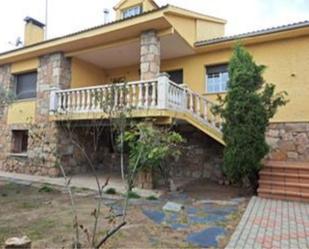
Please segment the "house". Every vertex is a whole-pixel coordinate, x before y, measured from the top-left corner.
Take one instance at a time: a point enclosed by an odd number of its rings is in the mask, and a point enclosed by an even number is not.
[[[224,144],[222,138],[220,118],[213,115],[210,110],[218,95],[226,93],[228,77],[227,66],[234,45],[239,39],[253,55],[257,63],[266,65],[265,79],[269,82],[275,83],[278,91],[288,91],[290,103],[280,110],[271,123],[267,136],[269,142],[273,149],[268,158],[278,161],[309,161],[309,47],[309,25],[308,21],[232,36],[225,36],[224,32],[226,20],[169,5],[159,7],[153,0],[123,0],[115,6],[117,19],[113,22],[50,40],[44,40],[44,25],[30,17],[26,18],[24,47],[0,54],[0,85],[16,92],[17,100],[2,111],[0,145],[1,170],[32,174],[56,176],[60,174],[56,163],[59,159],[69,172],[84,172],[82,162],[70,144],[65,133],[59,126],[60,122],[74,122],[82,134],[87,121],[102,117],[102,112],[93,96],[100,96],[102,102],[112,88],[114,92],[114,105],[127,105],[133,108],[132,118],[139,119],[150,118],[155,122],[162,125],[168,125],[175,121],[178,130],[187,138],[188,142],[183,158],[175,164],[175,175],[184,177],[221,179],[220,166]],[[50,139],[48,147],[57,149],[58,153],[52,153],[50,148],[40,150],[29,134],[30,129],[36,129],[33,123],[43,128]],[[107,137],[102,136],[102,156],[112,152]],[[36,157],[45,157],[45,164],[37,163]],[[114,163],[103,161],[103,169]]]

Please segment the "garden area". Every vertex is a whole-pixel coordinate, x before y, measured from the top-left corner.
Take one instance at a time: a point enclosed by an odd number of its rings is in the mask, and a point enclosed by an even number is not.
[[[240,219],[246,207],[248,199],[241,194],[242,190],[238,188],[223,186],[200,180],[181,193],[170,193],[162,196],[158,199],[154,197],[142,198],[133,195],[130,197],[127,216],[127,224],[120,229],[115,236],[112,236],[102,248],[204,248],[208,247],[217,248],[224,248]],[[69,197],[65,190],[46,185],[33,186],[29,184],[23,185],[12,182],[2,181],[0,185],[0,246],[2,247],[5,240],[10,237],[27,235],[32,241],[32,248],[72,248],[73,228],[71,205]],[[112,228],[117,225],[117,219],[121,219],[122,205],[124,197],[110,190],[103,195],[100,221],[98,225],[98,237],[103,236]],[[81,245],[87,243],[87,231],[91,230],[94,217],[91,213],[98,197],[95,192],[74,188],[73,193],[78,209],[79,224],[83,226],[84,232],[80,234]],[[162,209],[167,202],[172,202],[183,205],[183,209],[179,211],[167,211]]]

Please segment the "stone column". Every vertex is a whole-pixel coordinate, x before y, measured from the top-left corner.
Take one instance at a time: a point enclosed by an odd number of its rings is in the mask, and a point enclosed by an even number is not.
[[[4,162],[6,158],[10,143],[10,133],[7,124],[7,113],[8,109],[6,105],[1,106],[1,102],[0,105],[0,169],[5,169]],[[4,91],[11,90],[13,87],[13,78],[11,74],[11,66],[7,64],[8,65],[4,65],[0,66],[0,84]]]
[[[71,75],[71,61],[65,57],[62,53],[55,53],[40,57],[40,65],[38,69],[37,94],[36,113],[36,124],[44,128],[49,139],[49,148],[43,151],[41,157],[47,158],[45,165],[44,174],[48,174],[50,176],[56,176],[61,173],[57,164],[61,163],[66,168],[70,170],[73,165],[71,165],[73,160],[73,152],[70,143],[67,138],[68,137],[57,123],[49,121],[50,90],[55,88],[60,89],[66,89],[70,87]]]
[[[158,77],[160,73],[160,40],[155,30],[149,30],[151,31],[146,31],[141,34],[141,45],[140,64],[141,80],[145,80],[154,79]]]

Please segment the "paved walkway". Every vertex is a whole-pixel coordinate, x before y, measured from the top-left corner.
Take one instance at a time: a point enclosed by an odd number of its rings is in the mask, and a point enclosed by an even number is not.
[[[253,197],[251,200],[226,249],[252,249],[267,248],[276,249],[304,249],[309,248],[309,204],[304,203],[281,201],[264,199],[257,197]]]
[[[64,187],[64,177],[52,178],[48,177],[31,175],[12,173],[0,171],[0,179],[7,180],[23,184],[30,184],[34,183],[41,184],[48,184],[61,187]],[[82,175],[76,175],[72,177],[70,185],[72,187],[88,189],[97,191],[97,187],[96,182],[94,177],[88,174],[84,174]],[[125,193],[125,187],[120,177],[112,175],[110,179],[109,184],[106,188],[113,188],[119,193]],[[143,197],[147,197],[152,195],[156,196],[160,196],[162,194],[158,191],[152,190],[147,190],[135,188],[134,191]],[[101,185],[105,183],[106,179],[109,175],[105,176],[101,174],[99,178]]]

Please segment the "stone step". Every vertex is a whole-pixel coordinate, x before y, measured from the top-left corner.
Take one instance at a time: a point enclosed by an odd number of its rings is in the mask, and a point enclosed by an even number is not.
[[[284,161],[273,161],[269,160],[264,162],[264,168],[268,168],[285,169],[295,169],[308,170],[309,172],[309,162],[302,162]]]
[[[299,183],[304,183],[304,184],[308,183],[309,179],[304,176],[304,177],[301,175],[287,175],[285,174],[281,175],[277,173],[278,174],[270,174],[267,172],[261,172],[260,175],[260,180],[270,181],[279,182]]]
[[[308,202],[309,200],[309,193],[298,192],[292,191],[287,191],[280,189],[282,190],[277,189],[259,188],[258,191],[258,193],[260,197],[264,197],[268,196],[268,198],[282,199],[289,200],[293,200],[304,201]]]
[[[273,194],[263,193],[259,193],[258,196],[262,198],[268,199],[281,200],[290,201],[305,202],[309,202],[309,198],[300,197],[288,196]]]
[[[270,181],[260,180],[259,182],[259,186],[263,189],[281,190],[295,192],[305,193],[309,193],[309,184],[307,183],[302,183],[288,182],[274,181]]]

